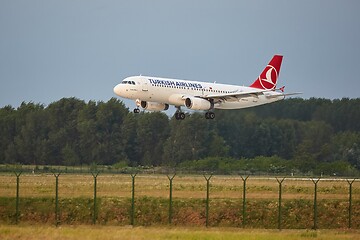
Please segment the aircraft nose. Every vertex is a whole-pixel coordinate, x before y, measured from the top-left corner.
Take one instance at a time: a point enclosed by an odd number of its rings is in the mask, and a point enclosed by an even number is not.
[[[121,88],[121,84],[119,84],[115,86],[113,90],[116,95],[121,96],[121,91],[122,93]]]

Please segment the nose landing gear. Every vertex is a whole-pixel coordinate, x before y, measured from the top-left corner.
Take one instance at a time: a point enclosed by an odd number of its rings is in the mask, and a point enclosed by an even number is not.
[[[137,99],[135,100],[136,108],[132,111],[136,114],[140,113],[140,109],[139,108],[141,105],[141,100],[139,99]]]

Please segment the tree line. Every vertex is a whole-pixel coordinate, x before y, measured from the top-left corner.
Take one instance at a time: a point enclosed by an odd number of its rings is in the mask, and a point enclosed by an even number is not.
[[[241,169],[251,171],[255,169],[270,172],[323,172],[327,174],[358,174],[360,169],[360,99],[339,99],[333,100],[313,98],[306,100],[299,98],[290,99],[267,105],[254,108],[239,110],[216,111],[216,120],[206,120],[201,112],[189,114],[184,121],[177,121],[174,117],[170,118],[165,114],[158,112],[134,114],[120,100],[113,98],[106,102],[85,101],[74,98],[63,98],[46,106],[30,102],[24,102],[17,108],[6,106],[0,109],[0,164],[65,165],[72,166],[86,164],[93,164],[131,166],[164,166],[179,167],[196,170],[207,169],[219,169],[230,170]]]

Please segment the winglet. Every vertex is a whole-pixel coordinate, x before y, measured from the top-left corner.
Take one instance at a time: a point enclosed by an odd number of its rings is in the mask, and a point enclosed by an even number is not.
[[[275,89],[280,71],[283,56],[279,55],[274,55],[270,62],[268,64],[257,79],[249,86],[251,87],[260,89],[271,90]]]

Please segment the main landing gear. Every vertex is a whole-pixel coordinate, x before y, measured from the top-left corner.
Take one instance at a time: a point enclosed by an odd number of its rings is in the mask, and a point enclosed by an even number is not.
[[[136,108],[132,111],[137,114],[138,113],[140,113],[140,109],[138,108]]]
[[[211,120],[215,118],[215,113],[213,112],[206,112],[205,115],[206,120],[207,119],[211,119]]]
[[[181,112],[176,112],[175,115],[176,120],[184,120],[186,116],[185,113]]]
[[[174,116],[175,116],[176,120],[184,120],[186,116],[184,112],[182,112],[180,106],[175,108],[177,108],[177,109]]]
[[[184,120],[186,116],[184,112],[181,111],[180,107],[176,107],[177,109],[175,113],[175,115],[174,115],[176,120]],[[206,119],[210,119],[211,120],[215,118],[215,113],[210,111],[205,113],[205,117]]]

